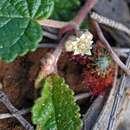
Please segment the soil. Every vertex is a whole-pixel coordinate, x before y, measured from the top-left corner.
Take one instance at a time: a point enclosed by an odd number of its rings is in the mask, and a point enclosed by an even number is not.
[[[33,101],[35,97],[34,81],[40,68],[40,61],[41,57],[45,55],[46,50],[40,49],[39,48],[36,52],[28,54],[27,56],[20,58],[19,58],[14,62],[12,63],[8,63],[0,62],[0,72],[1,70],[0,77],[0,81],[2,85],[2,89],[8,96],[12,104],[18,109],[27,108],[32,105]],[[0,130],[24,130],[17,120],[13,118],[8,119],[0,120]],[[8,111],[5,106],[1,103],[0,104],[0,113],[4,113],[8,112]],[[26,116],[29,118],[30,118],[30,116]]]
[[[24,57],[20,58],[18,58],[15,62],[11,63],[0,62],[0,72],[1,70],[0,77],[0,81],[2,85],[2,91],[4,91],[8,96],[12,104],[18,109],[26,108],[31,107],[36,97],[36,92],[34,88],[34,82],[37,76],[40,69],[41,62],[40,61],[41,58],[46,55],[46,52],[50,51],[47,49],[38,49],[38,50],[32,53],[31,53]],[[75,92],[76,93],[84,92],[87,91],[87,88],[81,84],[80,74],[81,66],[80,66],[73,61],[68,61],[68,57],[64,58],[61,55],[58,66],[59,70],[59,74],[63,76],[70,85]],[[0,120],[0,130],[25,130],[17,120],[13,118],[8,118],[10,119],[6,119]],[[6,107],[1,103],[0,104],[0,113],[7,113],[8,111]],[[31,122],[30,117],[30,115],[29,114],[26,118]]]

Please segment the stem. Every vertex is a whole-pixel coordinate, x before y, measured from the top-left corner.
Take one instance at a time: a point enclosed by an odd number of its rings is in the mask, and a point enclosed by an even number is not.
[[[72,35],[68,32],[62,39],[59,44],[56,48],[54,52],[52,54],[48,54],[48,57],[46,58],[44,58],[41,60],[42,64],[41,69],[38,75],[38,77],[35,81],[35,88],[37,88],[37,90],[40,86],[42,80],[49,75],[55,73],[57,73],[57,62],[62,52],[64,45],[66,41],[66,40]]]
[[[78,13],[76,17],[66,25],[61,28],[59,34],[61,36],[67,32],[73,32],[74,34],[74,32],[78,34],[78,31],[81,24],[84,20],[86,16],[89,12],[94,6],[98,0],[86,0],[85,4],[84,5]]]
[[[74,23],[79,26],[80,26],[83,21],[90,10],[94,7],[98,0],[86,0],[85,4],[84,5],[78,13],[76,17],[72,20],[72,23]]]
[[[57,73],[57,63],[60,56],[62,52],[64,45],[64,44],[69,37],[70,37],[70,33],[67,33],[62,39],[59,44],[56,48],[55,51],[51,54],[49,56],[46,60],[46,62],[44,58],[43,60],[43,69],[42,70],[44,74],[44,78],[45,77],[53,73]]]
[[[62,39],[59,44],[55,50],[52,55],[55,57],[55,63],[53,64],[57,65],[57,62],[61,54],[65,43],[71,35],[69,34],[71,33],[67,33]]]
[[[61,28],[68,24],[67,22],[58,21],[49,19],[47,20],[39,20],[37,21],[40,25],[54,28]]]
[[[125,72],[129,75],[130,75],[130,71],[127,67],[119,58],[113,50],[107,40],[106,40],[100,27],[96,21],[92,21],[92,23],[94,26],[97,32],[99,39],[105,44],[108,49],[108,50],[110,53],[114,61],[119,65],[122,70],[124,70],[124,72]]]
[[[68,22],[58,21],[49,19],[47,20],[39,20],[37,21],[40,25],[54,28],[59,28],[60,29],[68,25],[69,24],[71,24],[76,27],[79,27],[84,20],[89,11],[94,7],[98,0],[86,0],[85,4],[84,5],[81,9],[77,14],[77,15],[70,23]]]

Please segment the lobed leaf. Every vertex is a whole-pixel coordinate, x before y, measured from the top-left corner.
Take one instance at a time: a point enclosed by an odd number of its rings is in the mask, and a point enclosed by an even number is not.
[[[32,115],[32,120],[35,125],[37,125],[37,130],[80,130],[81,128],[81,124],[82,124],[80,119],[79,108],[76,104],[74,100],[74,98],[72,90],[65,84],[64,79],[60,77],[55,75],[51,75],[46,79],[44,84],[43,87],[44,87],[40,98],[37,100],[36,101],[34,106],[33,107],[32,111],[33,117]]]
[[[45,18],[49,17],[53,9],[54,4],[53,0],[0,0],[0,59],[3,60],[7,61],[9,62],[14,60],[17,56],[21,56],[26,54],[29,51],[34,51],[37,47],[38,43],[42,40],[43,33],[41,28],[39,24],[35,21],[38,19]]]

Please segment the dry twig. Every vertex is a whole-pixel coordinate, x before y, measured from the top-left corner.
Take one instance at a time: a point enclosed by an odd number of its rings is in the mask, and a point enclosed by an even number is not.
[[[0,119],[4,119],[11,118],[17,115],[14,113],[15,114],[11,113],[13,114],[7,113],[3,113],[5,114],[0,114]],[[24,110],[20,110],[19,113],[20,115],[24,115],[30,112],[30,109],[22,109]]]
[[[124,32],[128,34],[129,36],[130,34],[130,29],[121,23],[117,22],[113,20],[100,15],[94,12],[93,11],[90,15],[90,17],[94,20],[95,20],[99,23],[103,24],[116,29]]]
[[[80,94],[79,94],[75,96],[75,100],[78,101],[84,99],[85,99],[91,96],[91,93],[82,93]]]
[[[12,104],[5,93],[2,91],[0,91],[0,100],[7,108],[10,112],[11,113],[12,113],[14,117],[18,120],[19,120],[19,121],[23,126],[26,130],[34,130],[33,126],[25,119],[20,115],[20,113]]]
[[[44,36],[51,39],[55,40],[59,39],[57,35],[51,33],[46,31],[44,31]]]
[[[127,58],[129,51],[130,53],[130,48],[119,48],[113,47],[113,50],[116,52],[118,56],[121,56]]]

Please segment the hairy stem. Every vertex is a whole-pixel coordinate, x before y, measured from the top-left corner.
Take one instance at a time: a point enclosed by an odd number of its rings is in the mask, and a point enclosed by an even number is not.
[[[64,47],[64,45],[66,41],[66,40],[72,35],[68,32],[61,40],[59,44],[51,55],[49,52],[48,57],[45,58],[45,56],[41,61],[42,65],[41,68],[40,73],[39,71],[38,77],[35,81],[35,88],[39,89],[38,88],[40,87],[42,80],[48,76],[49,75],[55,73],[57,73],[57,63],[60,56]]]
[[[37,21],[40,25],[50,27],[59,29],[57,28],[61,28],[69,23],[65,22],[59,21],[49,19],[47,20],[39,20]]]
[[[70,33],[67,33],[61,40],[59,44],[56,48],[53,53],[48,55],[47,59],[43,59],[42,64],[43,62],[42,72],[43,70],[44,76],[45,77],[51,74],[52,73],[57,73],[57,62],[62,52],[64,45],[64,44],[69,37],[70,37]]]
[[[100,23],[113,28],[124,32],[128,34],[129,36],[130,34],[130,29],[126,26],[123,24],[116,21],[103,16],[98,14],[94,12],[92,12],[90,16],[93,20],[95,20],[99,23]]]
[[[83,21],[90,10],[94,7],[98,0],[86,0],[86,2],[79,12],[78,12],[77,16],[73,19],[73,21],[76,25],[80,26]]]
[[[84,5],[79,11],[77,14],[77,15],[71,22],[67,22],[52,20],[51,19],[45,20],[39,20],[37,21],[40,25],[54,28],[59,28],[59,29],[64,27],[65,26],[66,26],[70,23],[74,25],[75,26],[79,27],[83,21],[90,10],[94,7],[98,0],[86,0],[85,4]]]

